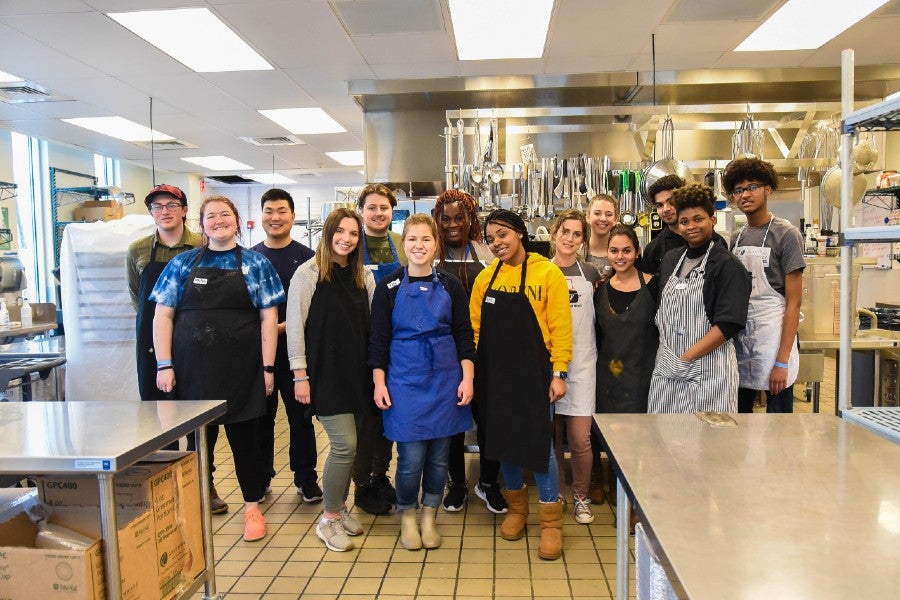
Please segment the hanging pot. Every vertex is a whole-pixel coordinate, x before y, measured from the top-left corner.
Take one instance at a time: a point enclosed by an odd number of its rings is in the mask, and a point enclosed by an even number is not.
[[[837,166],[832,166],[825,174],[822,179],[821,186],[822,192],[826,201],[836,208],[841,208],[841,188],[842,172],[841,168]],[[852,179],[851,203],[854,205],[858,204],[864,196],[867,188],[867,180],[864,174],[855,174]]]
[[[648,209],[655,209],[652,205],[653,199],[649,197],[648,190],[654,183],[663,177],[670,175],[677,175],[687,182],[693,180],[693,173],[685,162],[674,159],[673,153],[674,126],[670,118],[666,117],[660,130],[662,150],[663,157],[652,164],[643,171],[640,190]]]

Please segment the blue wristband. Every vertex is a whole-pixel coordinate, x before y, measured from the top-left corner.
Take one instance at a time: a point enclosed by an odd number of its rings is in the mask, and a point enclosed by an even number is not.
[[[169,366],[173,364],[172,360],[158,360],[157,362],[157,366],[158,368],[164,366]]]
[[[780,363],[782,362],[775,361],[774,366],[780,368],[785,368],[785,369],[789,368],[789,365],[785,363]]]

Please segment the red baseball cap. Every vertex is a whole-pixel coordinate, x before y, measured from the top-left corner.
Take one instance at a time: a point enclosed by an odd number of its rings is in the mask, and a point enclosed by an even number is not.
[[[149,208],[150,205],[153,199],[160,195],[169,195],[175,198],[181,202],[182,206],[187,206],[187,199],[185,193],[179,188],[175,186],[167,184],[160,184],[153,188],[148,194],[145,199],[145,205]]]

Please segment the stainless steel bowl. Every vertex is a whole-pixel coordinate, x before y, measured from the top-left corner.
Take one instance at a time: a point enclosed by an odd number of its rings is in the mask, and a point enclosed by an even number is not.
[[[648,190],[654,183],[663,177],[670,175],[677,175],[689,183],[693,180],[693,174],[691,170],[684,161],[673,159],[662,159],[655,162],[644,170],[641,179],[641,193],[649,209],[653,209],[653,199],[649,197]]]

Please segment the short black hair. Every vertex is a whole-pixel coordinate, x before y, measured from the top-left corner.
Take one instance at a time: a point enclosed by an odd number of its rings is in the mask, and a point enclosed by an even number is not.
[[[294,202],[292,196],[285,190],[278,188],[273,188],[266,191],[261,198],[261,209],[264,209],[266,201],[284,200],[288,202],[291,212],[295,212]]]
[[[673,191],[673,201],[677,214],[680,214],[683,210],[691,208],[701,208],[710,216],[715,215],[715,202],[716,198],[713,190],[711,187],[698,183],[694,183],[678,188]]]
[[[674,174],[670,174],[660,178],[650,185],[647,191],[648,199],[651,204],[655,203],[655,196],[659,193],[665,191],[670,191],[684,186],[686,182],[682,177]]]
[[[757,181],[769,186],[776,191],[778,187],[778,177],[773,165],[756,157],[752,158],[742,158],[731,161],[726,168],[722,180],[725,192],[731,195],[736,185],[744,181]]]

